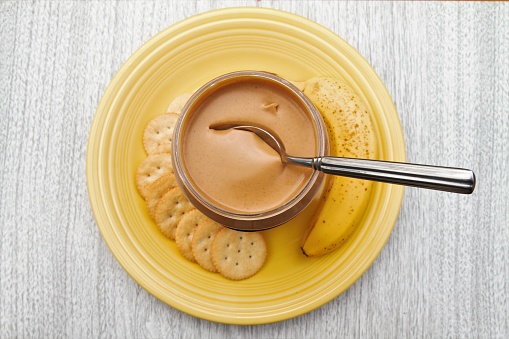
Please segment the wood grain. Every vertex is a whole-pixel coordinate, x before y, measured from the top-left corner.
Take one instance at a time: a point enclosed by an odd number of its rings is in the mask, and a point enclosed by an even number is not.
[[[191,1],[2,1],[0,9],[0,337],[119,337],[189,337],[304,338],[347,337],[365,338],[448,337],[509,338],[509,192],[509,3],[435,2],[350,2],[328,1]],[[374,67],[390,91],[401,118],[409,161],[472,168],[477,174],[478,186],[472,197],[407,188],[399,220],[388,243],[372,267],[347,292],[314,312],[281,323],[252,327],[228,326],[197,319],[168,307],[143,290],[117,263],[99,235],[88,201],[85,173],[87,137],[100,96],[119,67],[143,42],[172,23],[210,9],[245,5],[277,8],[303,15],[331,29],[352,44]]]

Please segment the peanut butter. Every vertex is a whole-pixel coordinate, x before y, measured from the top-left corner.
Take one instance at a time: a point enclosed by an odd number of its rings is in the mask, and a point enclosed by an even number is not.
[[[253,78],[246,80],[238,80],[225,84],[196,105],[185,124],[185,131],[182,147],[184,165],[190,179],[201,194],[218,207],[234,213],[261,213],[281,206],[296,196],[310,178],[312,169],[282,163],[277,153],[254,134],[248,131],[234,130],[217,131],[209,128],[213,124],[222,123],[239,122],[267,127],[278,135],[290,155],[309,157],[316,156],[318,145],[315,129],[311,118],[294,94],[285,88],[274,84],[266,80]]]

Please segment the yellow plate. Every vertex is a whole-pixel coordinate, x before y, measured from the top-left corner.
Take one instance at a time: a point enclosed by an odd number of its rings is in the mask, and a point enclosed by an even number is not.
[[[368,105],[377,129],[381,159],[405,161],[404,141],[399,119],[391,98],[377,74],[356,50],[332,32],[306,18],[280,11],[258,8],[231,8],[208,12],[191,17],[168,28],[152,38],[131,56],[114,77],[99,104],[91,129],[87,152],[87,179],[90,201],[100,232],[113,254],[126,271],[142,286],[153,295],[174,308],[203,319],[232,324],[256,324],[280,321],[306,313],[337,297],[356,281],[374,261],[389,237],[398,215],[403,195],[402,187],[380,184],[375,184],[372,198],[362,223],[347,243],[340,249],[323,257],[311,259],[301,255],[299,244],[309,211],[287,225],[266,232],[269,253],[267,262],[259,273],[250,279],[235,282],[206,271],[184,259],[178,252],[175,243],[163,237],[149,217],[144,202],[135,189],[135,174],[139,164],[145,157],[142,142],[143,131],[150,119],[163,112],[174,97],[184,92],[192,91],[214,77],[231,71],[249,69],[273,72],[292,80],[305,80],[316,75],[329,75],[342,78],[355,88]]]

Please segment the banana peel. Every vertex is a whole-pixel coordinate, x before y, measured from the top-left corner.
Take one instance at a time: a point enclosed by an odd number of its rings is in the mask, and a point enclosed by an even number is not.
[[[329,134],[331,155],[335,156],[374,159],[377,155],[376,135],[370,116],[363,101],[353,89],[345,83],[332,77],[317,77],[305,81],[303,93],[311,100],[321,113]],[[313,257],[324,255],[340,247],[351,235],[361,220],[369,201],[373,185],[371,181],[335,176],[330,178],[330,185],[323,196],[323,200],[302,240],[301,249],[306,256]]]

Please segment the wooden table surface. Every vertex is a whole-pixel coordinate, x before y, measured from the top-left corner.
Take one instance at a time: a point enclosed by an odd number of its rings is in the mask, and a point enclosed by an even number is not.
[[[509,338],[509,3],[497,3],[284,1],[193,1],[1,1],[0,9],[0,338],[108,337],[129,338],[174,337],[258,337],[307,338],[343,337],[374,338],[442,337]],[[200,320],[171,308],[144,290],[121,268],[101,238],[88,201],[85,168],[88,133],[98,103],[108,83],[122,64],[142,43],[167,26],[192,15],[215,8],[246,5],[278,8],[305,16],[331,29],[352,44],[373,66],[386,85],[398,109],[404,131],[408,161],[471,168],[477,173],[478,185],[474,195],[467,196],[408,188],[406,192],[400,217],[386,246],[369,270],[345,293],[313,312],[279,323],[256,326],[232,326]]]

